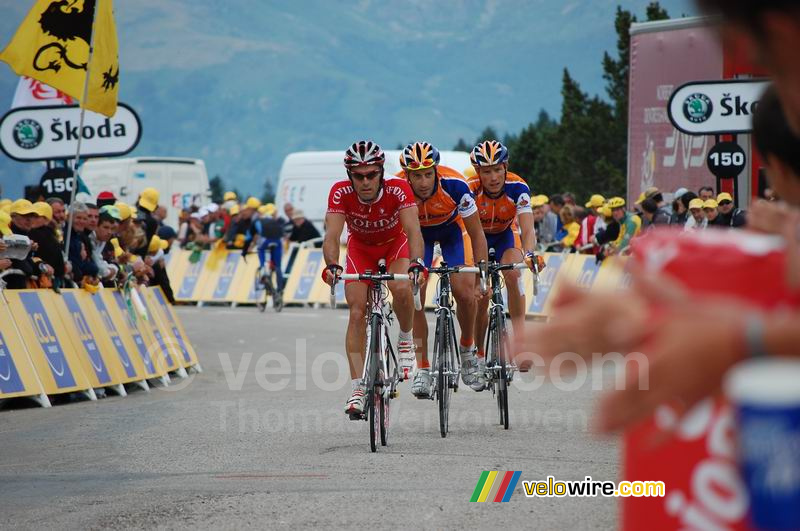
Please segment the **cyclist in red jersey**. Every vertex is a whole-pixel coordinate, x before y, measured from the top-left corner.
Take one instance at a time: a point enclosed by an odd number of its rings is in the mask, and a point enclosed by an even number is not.
[[[425,141],[407,145],[399,158],[403,171],[397,175],[405,177],[411,186],[418,207],[420,224],[425,248],[424,259],[426,267],[432,267],[434,244],[438,243],[444,260],[449,266],[470,265],[474,262],[487,261],[487,246],[474,198],[466,181],[461,174],[450,168],[439,165],[440,153],[435,147]],[[460,352],[462,363],[462,379],[466,385],[473,385],[478,368],[474,338],[475,313],[479,296],[478,279],[471,275],[461,275],[451,276],[452,292],[457,304],[456,315],[461,329]],[[417,363],[417,369],[412,386],[412,393],[419,398],[430,398],[433,382],[427,353],[428,327],[424,308],[414,314],[414,329]],[[426,290],[423,284],[420,294],[424,306]]]
[[[423,243],[413,193],[405,180],[394,177],[384,178],[385,154],[378,145],[370,141],[361,141],[353,144],[346,152],[344,162],[349,179],[335,183],[329,195],[323,251],[326,268],[323,273],[324,280],[331,285],[344,269],[347,274],[359,274],[368,271],[377,272],[379,259],[386,259],[388,273],[425,276],[426,270],[423,260]],[[344,411],[354,419],[363,412],[366,401],[365,383],[361,381],[366,347],[366,314],[369,286],[367,282],[346,281],[345,294],[349,309],[349,321],[346,334],[346,344],[353,388],[352,394]],[[398,343],[398,362],[402,373],[410,372],[414,361],[414,346],[412,332],[414,306],[411,285],[407,282],[388,282],[393,299],[392,305],[400,328]],[[339,266],[340,250],[340,239],[345,223],[348,229],[346,267]]]
[[[535,264],[540,270],[544,262],[534,254],[536,243],[530,188],[522,178],[508,171],[508,149],[498,141],[491,140],[480,143],[473,148],[470,158],[477,175],[469,180],[470,188],[475,196],[480,218],[489,248],[494,248],[499,263],[510,264],[525,261],[532,270]],[[516,337],[522,337],[526,307],[524,288],[520,272],[516,270],[502,271],[507,291],[508,310],[511,317],[513,332]],[[479,368],[485,366],[484,341],[488,324],[488,299],[482,299],[478,307],[475,326]],[[478,380],[472,388],[481,391],[485,386],[482,370],[478,370]]]

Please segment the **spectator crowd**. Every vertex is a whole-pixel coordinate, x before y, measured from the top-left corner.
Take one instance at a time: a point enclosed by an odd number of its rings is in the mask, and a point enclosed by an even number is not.
[[[93,292],[102,287],[116,287],[133,280],[141,284],[162,286],[170,302],[175,301],[166,271],[165,258],[175,242],[182,248],[199,251],[222,247],[249,252],[254,242],[306,242],[320,237],[318,230],[302,211],[287,203],[284,208],[285,217],[280,215],[273,203],[262,204],[256,197],[250,197],[240,204],[234,192],[226,192],[222,204],[210,203],[201,207],[194,206],[180,212],[178,230],[164,223],[168,212],[159,202],[159,192],[152,187],[142,191],[134,206],[118,201],[112,192],[104,191],[97,195],[94,203],[76,201],[68,207],[61,198],[54,197],[35,202],[24,199],[0,199],[0,237],[28,237],[31,243],[30,251],[25,258],[0,258],[0,274],[7,272],[3,279],[8,289],[80,287]],[[9,246],[0,238],[0,257]],[[71,231],[68,238],[68,217],[72,215]]]
[[[8,289],[80,287],[92,292],[104,287],[120,286],[132,281],[142,284],[162,286],[169,300],[173,300],[164,258],[176,237],[175,230],[164,224],[166,209],[159,205],[159,192],[151,187],[143,190],[135,206],[118,201],[112,192],[100,192],[93,203],[76,201],[67,207],[62,199],[54,197],[39,201],[0,199],[0,232],[4,238],[27,237],[30,241],[30,250],[24,258],[0,258],[0,274],[6,273],[3,279]],[[0,257],[9,246],[0,239]],[[72,218],[71,230],[68,221],[70,214]]]
[[[531,199],[538,242],[540,251],[565,251],[596,255],[600,261],[606,256],[627,254],[635,238],[658,226],[672,226],[688,232],[713,228],[738,228],[746,226],[747,212],[736,207],[730,193],[723,192],[716,195],[711,187],[702,187],[695,193],[683,187],[668,195],[653,186],[640,195],[634,205],[628,205],[625,199],[620,197],[606,198],[599,194],[592,195],[584,205],[577,204],[573,193],[556,194],[551,196],[537,195]]]

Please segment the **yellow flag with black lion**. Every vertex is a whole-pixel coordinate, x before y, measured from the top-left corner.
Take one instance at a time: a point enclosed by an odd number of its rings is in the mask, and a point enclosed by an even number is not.
[[[119,67],[117,37],[113,16],[112,0],[36,0],[32,8],[5,49],[0,54],[0,60],[7,62],[16,73],[36,79],[69,95],[80,101],[83,108],[111,117],[116,111],[119,76]],[[90,77],[86,85],[87,71]]]

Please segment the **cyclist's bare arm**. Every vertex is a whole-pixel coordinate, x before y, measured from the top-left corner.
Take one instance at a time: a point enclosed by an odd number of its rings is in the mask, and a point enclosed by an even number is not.
[[[518,214],[518,220],[521,231],[521,240],[524,252],[529,252],[535,250],[536,246],[536,239],[534,227],[534,221],[533,214],[529,212],[523,212]]]
[[[325,225],[326,229],[322,248],[323,250],[323,257],[326,265],[335,264],[339,264],[340,252],[340,240],[345,224],[345,215],[337,213],[327,213],[325,220]]]
[[[407,236],[411,261],[424,258],[424,244],[418,217],[418,208],[415,206],[403,209],[399,213],[399,220]]]
[[[469,216],[462,218],[467,232],[470,238],[473,252],[473,257],[476,263],[483,261],[488,261],[488,247],[484,231],[483,230],[478,213],[477,212]]]

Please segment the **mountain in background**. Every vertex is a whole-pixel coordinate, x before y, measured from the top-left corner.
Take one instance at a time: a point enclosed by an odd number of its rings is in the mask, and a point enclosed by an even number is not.
[[[517,132],[537,117],[541,108],[560,116],[562,70],[566,65],[587,91],[604,95],[601,64],[603,50],[615,51],[614,13],[617,3],[641,15],[648,0],[461,0],[382,2],[334,2],[319,0],[279,3],[248,0],[150,0],[116,1],[115,7],[120,46],[120,99],[138,111],[143,125],[142,141],[132,155],[181,156],[205,159],[210,176],[220,174],[229,187],[260,196],[265,180],[275,181],[283,158],[292,151],[333,149],[342,151],[356,138],[371,138],[389,148],[421,138],[449,150],[461,137],[471,142],[487,124],[501,132]],[[39,163],[20,164],[0,154],[0,182],[5,196],[21,196],[23,184],[35,184],[43,171]],[[0,24],[0,46],[8,43],[33,1],[7,3]],[[0,108],[10,105],[18,79],[7,65],[0,64]],[[661,4],[674,16],[693,12],[690,0],[661,0]]]

